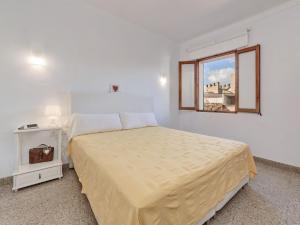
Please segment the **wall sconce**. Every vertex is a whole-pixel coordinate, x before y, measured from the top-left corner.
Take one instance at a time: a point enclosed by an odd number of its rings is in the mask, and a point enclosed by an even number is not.
[[[164,76],[160,76],[159,81],[161,86],[165,86],[167,82],[167,78]]]
[[[38,68],[45,67],[47,65],[46,61],[44,57],[41,56],[43,55],[37,54],[33,54],[29,57],[28,62],[28,63],[34,67]]]
[[[40,57],[32,56],[30,59],[30,64],[34,66],[46,66],[46,62],[44,58]]]
[[[61,115],[61,110],[60,106],[56,105],[50,105],[46,107],[45,114],[49,119],[49,126],[52,127],[56,127],[60,125],[59,122],[59,118]]]

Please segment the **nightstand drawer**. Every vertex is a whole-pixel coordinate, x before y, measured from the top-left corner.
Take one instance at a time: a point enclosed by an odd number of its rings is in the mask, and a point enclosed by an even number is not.
[[[32,185],[50,180],[62,177],[62,167],[60,166],[54,166],[56,167],[52,167],[27,173],[15,175],[14,178],[15,184],[15,188],[13,189],[16,189]]]
[[[38,178],[41,182],[53,179],[60,177],[59,174],[60,176],[61,167],[54,167],[46,169],[39,171],[37,171],[38,175]]]
[[[20,188],[23,187],[38,183],[39,181],[38,177],[38,173],[36,172],[30,172],[32,173],[27,173],[18,175],[14,177],[16,185],[16,186]]]

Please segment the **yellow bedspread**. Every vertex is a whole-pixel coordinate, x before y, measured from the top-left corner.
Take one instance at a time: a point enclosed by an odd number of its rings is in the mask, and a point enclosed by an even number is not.
[[[225,194],[231,191],[246,176],[254,177],[256,173],[255,163],[247,145],[243,143],[160,127],[149,127],[137,129],[100,133],[80,136],[73,138],[69,145],[69,152],[73,161],[75,169],[82,184],[82,192],[86,194],[99,224],[104,225],[194,225],[222,200]]]

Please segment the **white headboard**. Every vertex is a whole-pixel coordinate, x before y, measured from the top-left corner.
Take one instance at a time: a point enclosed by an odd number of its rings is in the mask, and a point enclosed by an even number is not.
[[[108,93],[86,92],[72,92],[70,96],[70,113],[102,113],[125,112],[153,112],[153,99],[150,97],[141,96],[125,93]]]

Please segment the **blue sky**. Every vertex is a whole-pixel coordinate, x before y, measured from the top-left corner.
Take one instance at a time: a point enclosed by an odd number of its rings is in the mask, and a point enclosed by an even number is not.
[[[230,83],[230,75],[235,72],[234,71],[235,63],[235,58],[233,57],[229,57],[231,58],[227,58],[209,62],[205,63],[204,64],[203,68],[204,80],[204,85],[211,83],[220,81],[222,85],[223,84],[227,84]]]

